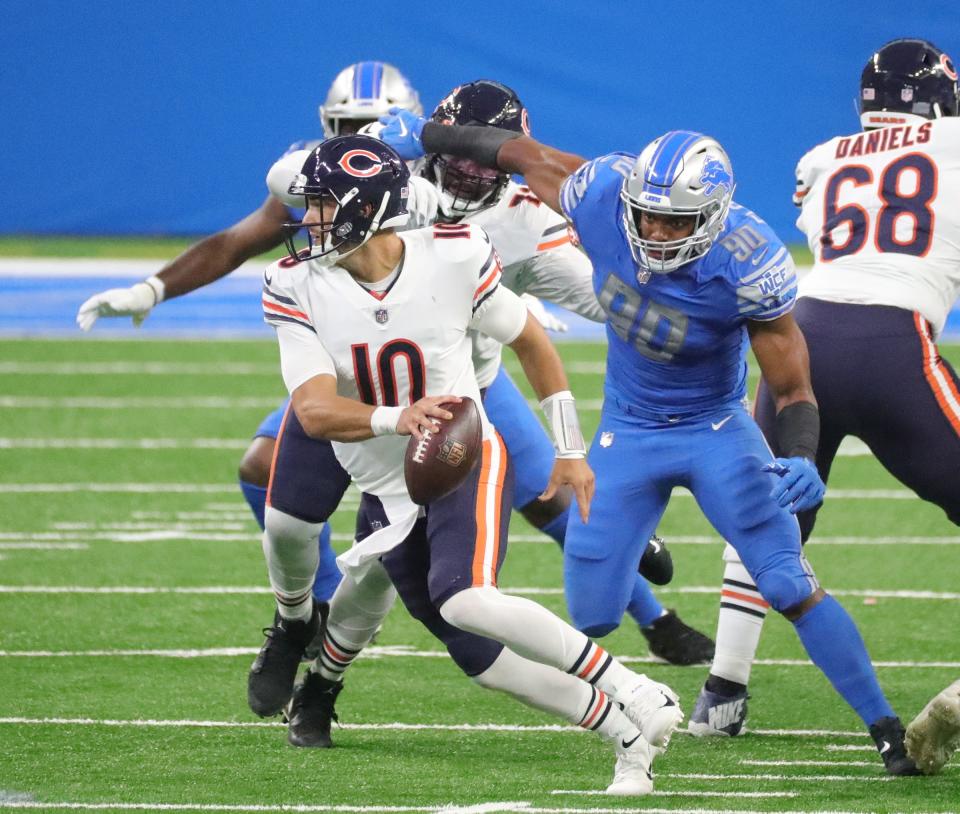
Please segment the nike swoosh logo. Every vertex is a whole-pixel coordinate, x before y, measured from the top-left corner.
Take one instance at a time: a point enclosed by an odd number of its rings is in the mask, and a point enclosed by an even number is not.
[[[641,734],[639,734],[629,741],[621,740],[621,744],[622,748],[626,749],[633,745],[641,736]]]
[[[882,755],[891,749],[891,744],[884,739],[883,745],[879,752]]]
[[[267,276],[268,275],[264,274],[264,279],[265,283],[269,286],[272,282],[272,278]]]
[[[399,136],[402,138],[408,134],[408,130],[405,125],[402,118],[397,117],[397,121],[399,128]]]
[[[753,258],[751,262],[754,266],[758,265],[762,261],[766,255],[768,250],[766,247],[765,249]]]
[[[733,416],[731,414],[726,417],[718,422],[711,423],[712,430],[716,431],[723,427]]]

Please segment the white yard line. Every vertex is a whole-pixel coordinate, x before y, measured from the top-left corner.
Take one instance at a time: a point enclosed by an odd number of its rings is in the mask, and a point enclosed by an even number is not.
[[[686,806],[682,808],[633,807],[550,807],[536,806],[524,801],[511,801],[468,804],[443,803],[430,806],[417,806],[276,804],[123,803],[47,802],[0,799],[0,809],[28,810],[34,809],[104,811],[194,811],[231,812],[262,812],[266,814],[289,814],[321,812],[334,812],[345,814],[401,814],[405,812],[435,814],[492,814],[496,812],[521,812],[525,814],[626,814],[677,814],[682,811],[688,814],[770,814],[770,810],[760,811],[735,808],[716,809]],[[777,814],[863,814],[863,812],[826,809],[799,811],[779,809]],[[930,814],[927,812],[916,812],[913,814]]]
[[[791,798],[799,796],[799,792],[781,791],[761,792],[734,792],[691,790],[659,791],[654,790],[646,797],[695,797],[718,798]],[[606,796],[604,790],[552,790],[550,795]]]
[[[0,449],[55,449],[178,450],[186,449],[197,450],[239,450],[246,449],[250,443],[249,439],[183,438],[22,438],[0,437]]]
[[[279,364],[222,362],[214,363],[165,362],[154,361],[130,362],[28,362],[2,361],[0,365],[0,374],[14,375],[18,374],[51,376],[62,375],[126,375],[145,376],[168,375],[180,376],[193,375],[205,376],[218,375],[279,375]]]
[[[93,726],[147,728],[283,728],[287,725],[278,720],[264,721],[203,720],[187,719],[126,719],[10,716],[0,718],[0,725]],[[587,730],[571,725],[450,724],[415,724],[396,722],[365,723],[346,723],[341,725],[343,729],[361,731],[450,731],[465,732],[474,731],[497,732],[555,732],[567,734],[585,734]],[[798,738],[821,737],[849,737],[864,738],[869,737],[865,731],[847,731],[804,729],[790,730],[750,729],[751,736],[794,737]],[[678,730],[677,735],[687,735],[686,730]],[[856,765],[851,763],[840,763],[836,765]]]
[[[88,550],[90,546],[86,543],[80,542],[12,542],[0,541],[0,550]]]
[[[177,493],[181,492],[190,493],[233,494],[239,489],[235,483],[217,483],[213,484],[193,483],[164,483],[137,482],[133,483],[0,483],[0,495],[16,493],[79,492],[88,491],[92,492]],[[855,499],[878,500],[898,499],[919,501],[920,499],[911,491],[904,489],[831,489],[828,495],[833,499]],[[672,499],[683,498],[692,498],[691,494],[685,489],[676,489],[672,495]]]
[[[695,773],[667,773],[657,772],[657,778],[727,782],[731,780],[744,780],[766,782],[861,782],[884,782],[899,781],[895,777],[887,775],[863,776],[839,775],[797,775],[775,774],[717,774]],[[873,746],[857,746],[853,748],[871,751],[876,751]]]
[[[259,652],[257,647],[227,647],[221,648],[149,649],[109,649],[60,651],[36,650],[0,650],[0,658],[71,658],[94,657],[154,657],[184,659],[230,657],[245,655],[254,655]],[[421,650],[406,645],[371,646],[363,651],[361,658],[407,658],[448,659],[447,651]],[[876,667],[899,669],[959,669],[959,661],[874,661]],[[814,667],[810,661],[801,659],[758,659],[753,663],[757,666],[796,667]],[[114,593],[159,594],[166,593],[191,593],[189,590],[153,589],[144,588],[133,591],[121,591],[105,588],[80,592],[93,594]],[[647,656],[632,656],[622,655],[617,657],[623,663],[663,664],[660,660]],[[268,588],[261,588],[254,592],[261,594],[273,593]],[[56,588],[36,592],[55,594],[60,592]],[[13,593],[6,590],[6,586],[0,586],[0,593]],[[231,593],[229,589],[221,593]]]

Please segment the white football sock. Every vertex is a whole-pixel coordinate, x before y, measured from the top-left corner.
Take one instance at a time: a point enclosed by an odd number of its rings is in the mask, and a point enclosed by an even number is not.
[[[585,729],[595,731],[607,741],[631,740],[641,733],[605,693],[574,677],[553,667],[525,659],[505,647],[491,666],[473,679],[479,686],[504,692],[527,705],[558,716]]]
[[[341,681],[343,674],[353,661],[372,639],[395,602],[397,594],[385,571],[380,563],[373,563],[360,583],[356,582],[348,573],[344,575],[330,602],[330,610],[319,656],[311,669],[328,680]]]
[[[527,599],[502,593],[496,587],[467,588],[447,600],[439,611],[446,621],[458,628],[499,641],[524,658],[559,669],[593,685],[621,703],[628,703],[632,691],[646,678],[629,670],[583,634],[540,605]]]
[[[323,524],[305,522],[269,506],[265,513],[265,528],[262,541],[270,582],[274,592],[280,617],[290,620],[308,620],[313,610],[312,588],[319,561],[318,537]]]
[[[757,587],[732,547],[727,545],[724,554],[725,565],[716,639],[715,655],[710,674],[747,686],[752,666],[759,643],[764,621],[769,610],[769,604],[763,600]]]

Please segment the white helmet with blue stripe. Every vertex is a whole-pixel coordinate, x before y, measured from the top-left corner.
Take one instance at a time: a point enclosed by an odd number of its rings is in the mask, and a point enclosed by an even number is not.
[[[364,125],[375,121],[381,116],[386,115],[391,107],[400,107],[419,115],[423,112],[418,93],[399,70],[388,63],[376,61],[366,61],[350,65],[339,73],[331,85],[325,101],[319,108],[319,115],[326,138],[357,132]]]
[[[621,192],[624,208],[624,224],[635,260],[644,269],[656,273],[668,273],[706,253],[722,230],[735,188],[732,168],[726,152],[713,138],[692,131],[670,131],[647,145],[638,157],[629,176],[624,181]],[[640,221],[643,212],[661,216],[696,217],[690,236],[668,241],[655,241],[643,238]]]

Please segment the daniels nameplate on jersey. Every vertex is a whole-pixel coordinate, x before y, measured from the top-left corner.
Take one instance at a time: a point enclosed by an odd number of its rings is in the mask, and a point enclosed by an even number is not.
[[[425,430],[421,441],[411,436],[406,452],[404,464],[404,475],[408,491],[413,502],[424,505],[446,496],[460,485],[470,473],[479,460],[482,446],[482,432],[480,414],[472,398],[464,397],[460,403],[443,404],[444,408],[453,414],[453,419],[440,421],[438,430]]]

